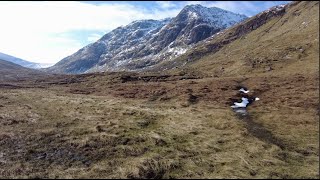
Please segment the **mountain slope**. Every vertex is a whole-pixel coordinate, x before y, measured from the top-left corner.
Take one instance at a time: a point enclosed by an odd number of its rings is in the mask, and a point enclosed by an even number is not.
[[[155,20],[151,20],[135,21],[124,27],[119,27],[103,36],[100,40],[81,49],[77,52],[65,58],[49,69],[54,72],[65,73],[81,73],[86,71],[95,66],[105,65],[108,59],[113,59],[117,60],[127,58],[135,53],[137,53],[137,49],[141,49],[141,45],[151,38],[152,35],[160,30],[170,19],[165,19],[160,21]],[[114,65],[119,62],[114,61],[115,62],[108,62]]]
[[[204,42],[198,44],[183,55],[171,62],[162,63],[153,69],[153,71],[161,71],[167,69],[174,71],[193,72],[207,76],[214,76],[216,77],[227,76],[250,75],[259,73],[276,75],[276,73],[284,74],[293,74],[318,73],[319,69],[319,2],[293,2],[283,6],[277,6],[263,12],[237,25],[209,38]]]
[[[24,67],[36,69],[44,68],[49,66],[49,64],[43,64],[31,62],[18,58],[15,57],[10,55],[5,54],[0,52],[0,59],[8,61],[19,65]]]
[[[3,81],[13,81],[20,80],[24,78],[29,78],[34,77],[40,75],[44,75],[44,73],[38,70],[26,68],[11,62],[3,60],[0,59],[0,82]]]
[[[48,70],[52,72],[67,73],[79,73],[99,71],[134,70],[143,69],[163,61],[172,59],[182,54],[194,44],[212,35],[245,19],[246,16],[233,13],[217,8],[208,8],[198,5],[188,5],[173,19],[155,20],[147,20],[135,21],[124,27],[120,27],[112,31],[104,36],[96,42],[81,49],[74,54],[65,58]]]

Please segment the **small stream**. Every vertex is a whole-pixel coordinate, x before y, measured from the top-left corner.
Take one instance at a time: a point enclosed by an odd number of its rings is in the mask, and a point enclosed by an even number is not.
[[[246,97],[242,97],[242,101],[241,103],[237,102],[233,102],[234,104],[235,105],[231,106],[237,118],[245,122],[245,126],[249,133],[255,137],[267,143],[276,145],[282,149],[282,150],[285,149],[286,145],[283,141],[275,137],[270,131],[266,129],[260,124],[254,121],[253,118],[247,110],[247,106],[256,101],[261,99],[254,97],[247,96],[249,95],[246,94],[250,91],[246,89],[248,88],[241,88],[243,89],[239,89],[240,94],[245,94]]]

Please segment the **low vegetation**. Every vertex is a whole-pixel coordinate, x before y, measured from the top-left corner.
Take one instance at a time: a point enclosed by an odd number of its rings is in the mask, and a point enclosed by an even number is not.
[[[12,86],[1,86],[0,107],[0,147],[0,177],[5,178],[315,178],[319,176],[319,157],[318,84],[313,77],[294,76],[290,79],[277,77],[272,79],[259,77],[243,78],[219,78],[185,79],[178,75],[165,78],[161,75],[147,75],[113,73],[109,74],[93,74],[78,76],[68,76],[19,82]],[[230,99],[239,97],[236,87],[241,84],[245,85],[261,98],[248,109],[252,122],[239,119],[230,108]],[[258,128],[269,133],[258,133],[251,129]],[[297,85],[303,81],[304,87]],[[122,82],[125,75],[126,82]]]

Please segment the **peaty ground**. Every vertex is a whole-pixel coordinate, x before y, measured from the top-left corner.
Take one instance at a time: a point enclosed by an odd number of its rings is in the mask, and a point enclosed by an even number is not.
[[[309,75],[296,75],[284,77],[263,76],[231,78],[199,78],[195,76],[169,75],[140,75],[132,73],[115,73],[105,74],[96,74],[42,78],[16,82],[0,82],[0,178],[7,178],[319,178],[319,114],[318,77]],[[248,109],[249,115],[247,119],[238,118],[231,109],[232,100],[240,97],[236,88],[239,84],[249,88],[251,95],[258,96],[261,100],[253,103]]]

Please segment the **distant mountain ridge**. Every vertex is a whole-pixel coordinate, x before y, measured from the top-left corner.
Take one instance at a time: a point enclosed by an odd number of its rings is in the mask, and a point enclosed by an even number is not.
[[[32,62],[21,59],[7,54],[3,53],[0,52],[0,59],[14,63],[27,68],[38,69],[45,68],[51,66],[51,64],[37,63]]]
[[[168,61],[179,56],[184,53],[196,43],[205,39],[220,31],[244,20],[248,18],[244,15],[237,14],[216,7],[210,8],[204,7],[200,5],[188,5],[182,9],[176,17],[159,20],[143,20],[135,21],[125,26],[119,27],[108,33],[96,42],[89,45],[81,49],[75,53],[63,59],[52,67],[48,68],[48,71],[58,73],[83,73],[100,71],[141,70],[151,67],[163,61]]]

